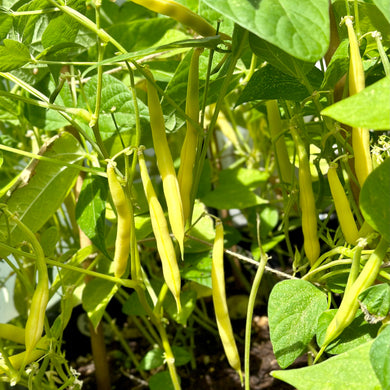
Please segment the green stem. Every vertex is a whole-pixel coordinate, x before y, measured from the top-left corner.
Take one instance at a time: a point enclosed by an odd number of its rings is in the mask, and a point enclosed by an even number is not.
[[[361,257],[362,247],[358,245],[355,249],[349,274],[346,287],[345,286],[344,294],[347,294],[351,287],[355,281],[359,273],[360,269],[360,263]]]
[[[386,76],[389,77],[390,75],[390,63],[387,55],[382,44],[382,37],[380,33],[381,32],[375,31],[372,35],[374,38],[376,42],[382,63]]]
[[[173,384],[174,390],[181,390],[180,380],[176,370],[175,362],[175,358],[172,351],[168,338],[166,331],[162,323],[158,322],[156,325],[160,335],[165,355],[165,360],[168,366],[168,368],[171,378]]]
[[[268,256],[262,252],[251,290],[248,303],[246,319],[245,336],[245,345],[244,366],[245,390],[250,390],[250,351],[251,339],[252,321],[254,308],[258,291],[266,265],[268,260]]]
[[[53,8],[48,8],[40,10],[22,11],[14,11],[10,10],[10,15],[13,17],[26,16],[39,15],[52,13],[59,12],[59,8],[55,7]]]
[[[106,178],[107,176],[105,172],[99,171],[96,169],[86,167],[74,164],[40,155],[14,148],[1,144],[0,145],[0,150],[2,150],[21,155],[34,159],[48,162],[55,165],[64,166],[76,169],[85,172],[100,176]]]

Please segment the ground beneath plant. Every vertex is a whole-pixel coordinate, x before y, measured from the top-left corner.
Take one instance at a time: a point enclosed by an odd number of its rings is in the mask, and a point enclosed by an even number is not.
[[[228,364],[219,342],[214,336],[202,328],[197,328],[195,338],[195,362],[177,368],[180,376],[183,390],[237,390],[242,389],[238,375]],[[280,369],[274,355],[269,337],[268,318],[262,314],[254,316],[252,326],[252,334],[250,358],[250,384],[252,390],[275,390],[294,389],[293,387],[274,378],[270,375],[271,371]],[[121,348],[118,342],[114,341],[108,344],[107,353],[109,360],[112,388],[118,390],[141,390],[149,388],[146,380],[141,378],[138,371],[134,367],[126,368],[121,362],[124,355],[119,352]],[[72,357],[67,357],[81,374],[80,378],[83,382],[83,390],[96,390],[95,367],[90,353],[85,353],[88,348],[88,338],[78,342],[74,331],[71,331],[72,348],[70,348]],[[145,343],[143,337],[128,339],[129,345],[135,355],[140,358],[150,349],[150,345]],[[305,357],[295,363],[293,367],[305,366]],[[243,338],[244,334],[244,321],[241,321],[241,329],[236,333]],[[239,346],[241,357],[244,353],[243,345]],[[240,322],[235,321],[234,326],[236,332]],[[76,347],[84,348],[78,352]],[[159,372],[157,368],[153,373]]]

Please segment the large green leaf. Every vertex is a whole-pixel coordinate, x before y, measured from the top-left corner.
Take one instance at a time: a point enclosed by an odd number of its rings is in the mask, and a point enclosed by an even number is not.
[[[302,355],[306,350],[308,345],[316,332],[318,318],[327,306],[327,302],[326,295],[309,282],[302,280],[286,280],[275,285],[269,297],[268,311],[270,332],[270,336],[276,358],[279,364],[282,368],[286,368],[294,362],[296,358]]]
[[[33,232],[37,232],[44,224],[57,210],[72,187],[79,172],[77,168],[68,167],[61,164],[63,163],[72,164],[80,162],[84,157],[84,153],[76,139],[70,133],[64,133],[55,137],[47,146],[42,155],[57,160],[57,164],[50,161],[40,161],[35,165],[31,166],[25,170],[23,177],[25,177],[25,182],[12,192],[7,202],[7,206],[9,210],[17,215],[20,220],[30,228]],[[9,231],[11,242],[20,242],[23,238],[23,234],[14,224],[10,224]],[[0,236],[4,237],[8,237],[8,229],[4,216],[0,220]]]
[[[330,35],[328,9],[328,0],[243,0],[239,1],[233,0],[204,0],[208,5],[251,32],[273,44],[290,54],[305,61],[315,61],[321,58],[326,52],[328,48]]]
[[[294,386],[298,390],[311,390],[315,389],[338,390],[342,389],[365,390],[383,390],[370,364],[369,353],[373,342],[371,341],[347,352],[331,358],[322,363],[298,369],[279,371],[273,371],[271,375]]]
[[[28,49],[23,43],[13,40],[7,39],[3,39],[3,45],[5,46],[0,46],[0,71],[7,72],[21,67],[31,61],[31,57]]]
[[[322,110],[321,114],[328,116],[338,121],[354,127],[362,127],[377,130],[385,130],[390,129],[390,77],[385,77],[358,93],[350,97],[332,105]]]
[[[365,220],[382,235],[389,243],[390,241],[390,172],[390,159],[387,159],[367,177],[360,194],[360,207]]]

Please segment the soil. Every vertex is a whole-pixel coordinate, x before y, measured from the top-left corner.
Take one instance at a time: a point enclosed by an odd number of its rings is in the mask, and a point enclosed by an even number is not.
[[[195,354],[196,365],[194,369],[188,364],[177,368],[183,390],[238,390],[242,389],[238,375],[228,364],[219,341],[212,335],[198,326],[195,341],[196,345]],[[268,318],[264,315],[255,315],[253,319],[250,359],[250,382],[251,390],[283,390],[294,389],[293,387],[270,376],[271,371],[280,369],[275,358],[269,337]],[[114,341],[108,344],[107,353],[109,359],[112,388],[118,390],[141,390],[148,389],[148,383],[140,377],[139,373],[134,367],[128,368],[121,364],[124,354],[117,353],[121,348],[118,342]],[[74,329],[66,333],[64,338],[71,337],[72,348],[67,349],[67,358],[74,362],[72,364],[81,374],[80,378],[83,382],[83,390],[96,390],[95,367],[90,353],[85,354],[86,351],[90,350],[88,337],[74,334],[79,331]],[[139,359],[151,348],[142,337],[136,337],[128,340],[129,346]],[[290,368],[305,366],[306,359],[304,355],[293,364]],[[237,334],[244,336],[245,321],[235,321],[233,325],[235,329],[241,324],[243,330]],[[240,356],[244,356],[243,344],[239,344]],[[152,372],[153,374],[165,368],[161,367]],[[79,351],[83,347],[84,354]],[[74,345],[80,347],[75,350]]]

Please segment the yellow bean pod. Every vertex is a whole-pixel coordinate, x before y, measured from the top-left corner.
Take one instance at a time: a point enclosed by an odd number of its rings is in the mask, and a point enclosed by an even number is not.
[[[27,353],[27,351],[22,352],[11,356],[9,356],[9,360],[14,370],[18,370],[28,364],[37,360],[43,356],[46,352],[50,344],[50,339],[49,341],[45,335],[39,340],[34,348],[31,352]],[[0,375],[7,373],[7,369],[5,365],[0,367]]]
[[[278,105],[277,100],[267,100],[266,105],[268,124],[269,129],[272,140],[275,140],[275,150],[281,176],[281,180],[285,183],[291,183],[294,170],[290,161],[284,138],[285,137],[281,134],[282,130],[282,123],[281,119]]]
[[[349,92],[351,96],[359,92],[365,88],[365,76],[362,61],[360,55],[358,41],[353,27],[353,23],[351,17],[345,17],[345,23],[347,27],[350,52],[349,75]],[[356,175],[361,187],[372,170],[372,161],[370,152],[369,135],[369,130],[362,128],[352,128],[352,145],[354,153]]]
[[[32,361],[33,352],[37,344],[41,339],[44,327],[46,309],[49,298],[49,281],[47,268],[44,253],[42,248],[34,233],[14,215],[6,209],[4,210],[15,222],[22,231],[27,237],[28,237],[36,256],[36,265],[38,277],[38,281],[33,294],[31,302],[30,309],[25,328],[25,344],[26,350],[24,354],[24,361],[21,366],[25,366],[29,361]]]
[[[25,342],[25,329],[11,324],[8,324],[0,323],[0,338],[3,339],[9,340],[20,344],[24,344]]]
[[[181,288],[181,280],[179,268],[177,263],[175,249],[169,233],[167,222],[162,208],[159,202],[150,179],[143,154],[140,150],[138,157],[142,183],[143,183],[144,191],[148,202],[153,232],[156,240],[157,248],[161,260],[164,279],[169,289],[172,293],[176,302],[178,312],[181,312],[180,292]]]
[[[164,194],[168,210],[168,217],[173,234],[178,242],[182,257],[184,252],[184,236],[185,232],[183,208],[179,185],[174,167],[172,158],[167,139],[165,129],[165,124],[162,109],[157,91],[153,83],[148,80],[147,83],[148,99],[148,103],[152,133],[153,143],[157,161],[158,168],[161,176]],[[150,71],[146,70],[147,73],[152,80],[153,77]]]
[[[114,273],[116,277],[120,278],[126,271],[130,250],[130,222],[132,217],[128,199],[115,173],[114,166],[110,161],[107,166],[107,173],[109,188],[115,208],[117,212],[117,231],[115,243],[114,264]]]
[[[184,221],[187,222],[191,214],[191,192],[193,184],[193,170],[197,152],[198,136],[198,132],[194,125],[189,121],[187,121],[187,128],[185,138],[182,147],[180,157],[180,165],[178,173],[178,180],[183,207]],[[186,100],[186,115],[198,124],[199,118],[199,57],[204,49],[194,49],[194,50],[191,60],[189,71]]]
[[[168,16],[189,27],[204,37],[213,36],[217,35],[216,29],[211,25],[206,20],[183,5],[172,0],[131,0],[131,1],[144,7],[154,12]],[[232,39],[225,34],[220,34],[222,39]]]
[[[313,265],[318,258],[320,253],[320,247],[317,229],[317,215],[315,203],[315,199],[312,186],[312,182],[310,170],[309,159],[304,145],[295,128],[291,128],[291,132],[296,145],[299,162],[299,183],[300,205],[302,216],[302,228],[304,239],[304,247],[305,253],[311,265]]]
[[[40,277],[33,295],[30,308],[30,312],[26,323],[25,334],[25,341],[26,351],[25,355],[26,361],[25,363],[27,364],[27,360],[31,359],[34,349],[41,338],[44,326],[44,322],[46,309],[49,297],[48,279],[44,277]]]
[[[213,246],[212,263],[212,295],[218,331],[223,345],[226,356],[231,367],[237,371],[242,379],[241,364],[240,359],[233,332],[228,312],[225,287],[224,262],[224,231],[222,222],[217,219],[215,227],[215,238]]]
[[[347,243],[355,245],[359,237],[359,234],[356,223],[351,210],[349,201],[346,195],[343,187],[339,179],[335,165],[331,165],[328,171],[328,179],[331,192],[334,202],[338,218],[342,232]]]

